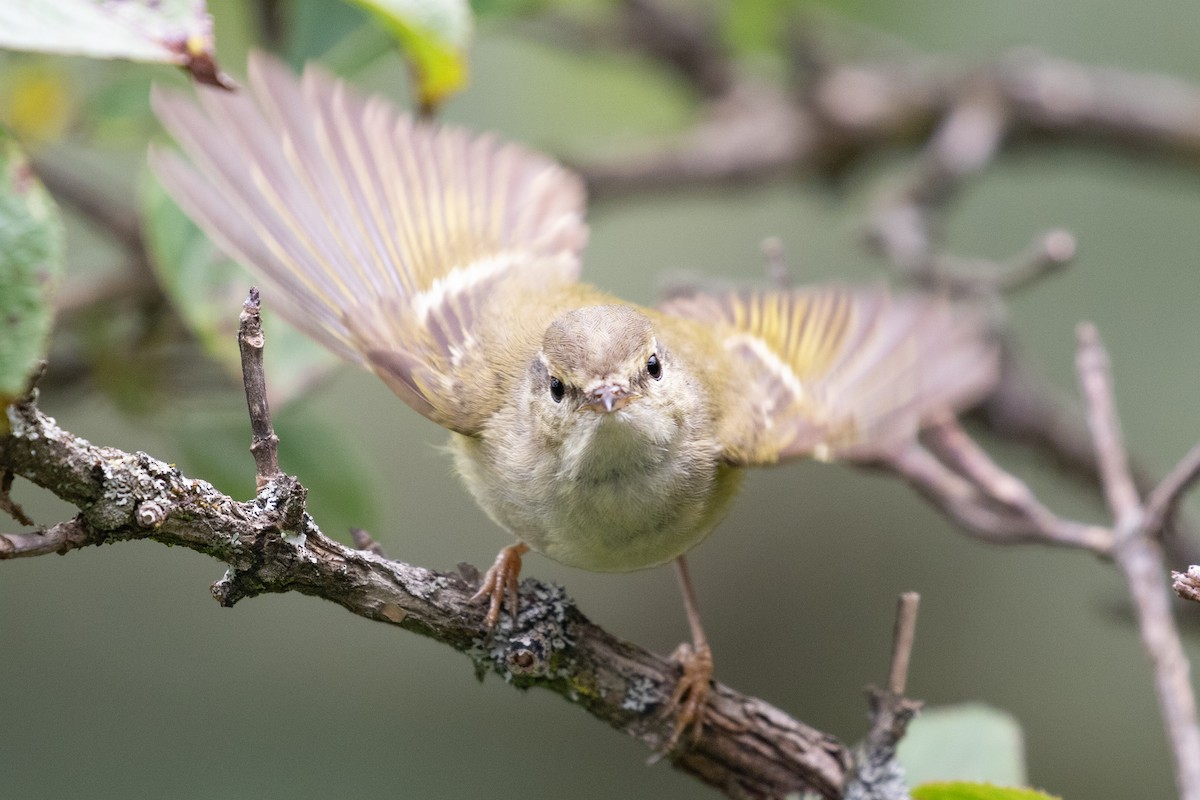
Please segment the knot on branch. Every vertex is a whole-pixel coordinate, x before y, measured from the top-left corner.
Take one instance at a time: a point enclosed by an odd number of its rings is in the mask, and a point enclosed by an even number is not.
[[[467,652],[475,662],[477,676],[481,679],[489,668],[499,674],[507,681],[523,687],[571,677],[571,651],[576,641],[571,631],[576,620],[581,616],[563,588],[555,584],[546,584],[526,578],[520,585],[520,610],[515,621],[508,617],[502,619],[490,636],[482,636],[473,641]]]
[[[180,498],[177,488],[183,477],[179,470],[140,451],[131,454],[104,449],[102,457],[92,464],[91,472],[99,491],[93,502],[83,509],[87,521],[99,531],[116,532],[133,528],[160,528],[176,507]]]
[[[231,607],[242,599],[270,592],[285,591],[293,580],[297,563],[306,560],[305,545],[310,533],[320,533],[306,511],[307,489],[293,476],[281,473],[265,484],[252,504],[262,510],[266,521],[258,526],[255,534],[249,541],[236,536],[230,544],[237,550],[239,556],[222,578],[215,582],[210,589],[213,596],[222,607]]]
[[[286,535],[303,536],[311,522],[306,514],[307,488],[301,484],[296,477],[280,473],[263,486],[255,500],[272,519],[276,521],[278,529]]]

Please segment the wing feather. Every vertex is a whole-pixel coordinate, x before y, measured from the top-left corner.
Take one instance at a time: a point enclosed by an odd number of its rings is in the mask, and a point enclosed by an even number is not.
[[[222,248],[261,276],[277,294],[276,302],[291,321],[331,349],[376,371],[410,405],[437,422],[462,433],[475,433],[490,410],[485,404],[462,402],[456,371],[487,360],[487,339],[476,331],[502,277],[536,292],[575,281],[586,236],[582,181],[546,157],[489,136],[474,136],[461,129],[415,122],[379,97],[364,99],[327,73],[311,66],[299,80],[281,63],[264,56],[251,56],[248,94],[199,90],[199,103],[183,95],[154,90],[153,106],[188,158],[160,148],[151,151],[151,163],[167,190]]]
[[[997,350],[979,310],[955,305],[937,297],[915,294],[894,295],[883,287],[857,288],[835,285],[786,291],[704,294],[675,298],[663,305],[662,311],[711,325],[733,360],[735,388],[730,394],[732,408],[721,424],[720,436],[727,461],[742,465],[769,464],[800,457],[870,459],[911,439],[939,413],[957,411],[977,400],[995,381],[998,368]]]

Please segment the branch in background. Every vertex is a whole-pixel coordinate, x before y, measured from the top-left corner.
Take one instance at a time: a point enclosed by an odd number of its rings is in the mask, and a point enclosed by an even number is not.
[[[69,286],[59,293],[57,305],[59,316],[72,315],[95,305],[132,297],[156,304],[162,301],[162,295],[143,244],[140,220],[134,208],[114,197],[109,187],[99,186],[81,177],[78,170],[63,170],[53,161],[38,160],[34,170],[53,197],[88,221],[96,230],[109,237],[125,251],[127,259],[118,277],[106,276],[102,280],[79,286]]]
[[[1149,494],[1146,501],[1144,527],[1148,530],[1154,531],[1173,523],[1178,510],[1178,506],[1184,494],[1192,488],[1200,478],[1200,443],[1196,443],[1191,449]]]
[[[735,186],[780,179],[791,175],[804,164],[797,154],[812,150],[815,145],[811,122],[792,104],[788,95],[778,88],[738,83],[727,93],[705,105],[700,122],[682,135],[679,141],[665,146],[649,147],[639,152],[628,152],[607,160],[569,163],[586,180],[589,196],[598,202],[635,193],[658,193],[694,186]]]
[[[1189,675],[1190,669],[1172,614],[1166,582],[1166,572],[1155,531],[1145,527],[1148,520],[1160,525],[1165,517],[1161,514],[1148,515],[1142,504],[1129,469],[1114,402],[1108,356],[1093,325],[1080,325],[1077,367],[1105,492],[1114,520],[1114,559],[1126,582],[1144,646],[1152,664],[1157,695],[1174,762],[1176,782],[1181,800],[1200,800],[1200,725]],[[1172,475],[1152,497],[1179,493],[1188,482],[1180,482]]]
[[[917,441],[889,456],[880,465],[894,471],[961,527],[968,534],[989,542],[1001,544],[1034,543],[1085,550],[1104,557],[1110,554],[1113,534],[1103,528],[1059,517],[1040,503],[1026,484],[1000,468],[962,430],[954,420],[947,420],[926,431],[927,447]]]
[[[717,24],[711,9],[694,9],[694,13],[682,14],[675,8],[668,7],[652,0],[624,0],[620,24],[623,34],[618,39],[670,67],[693,87],[702,98],[716,99],[727,95],[733,84],[732,66],[721,42]]]
[[[633,161],[626,155],[579,166],[600,196],[648,191],[699,182],[715,185],[737,184],[751,178],[848,169],[875,152],[922,143],[930,131],[938,131],[930,147],[953,156],[937,165],[951,168],[941,175],[952,184],[979,171],[1005,141],[1024,144],[1063,143],[1104,147],[1121,153],[1167,159],[1193,167],[1200,152],[1200,88],[1173,78],[1084,65],[1022,49],[983,66],[919,57],[872,62],[851,62],[827,58],[815,64],[805,49],[796,47],[792,57],[804,62],[798,72],[803,83],[791,92],[771,93],[735,72],[729,90],[711,97],[695,129]],[[718,105],[738,95],[758,100],[744,103],[751,132],[745,136],[759,148],[719,147]],[[774,174],[763,171],[768,161],[774,164]],[[708,163],[716,153],[723,157],[716,163]]]
[[[1033,542],[1082,549],[1113,560],[1125,579],[1144,647],[1150,658],[1161,713],[1171,747],[1177,784],[1183,800],[1200,800],[1200,732],[1187,661],[1172,614],[1163,561],[1158,540],[1169,509],[1200,474],[1200,446],[1194,448],[1150,495],[1154,503],[1143,505],[1130,470],[1113,400],[1107,355],[1093,326],[1079,327],[1078,369],[1096,460],[1113,521],[1109,529],[1063,519],[1044,507],[1023,482],[999,468],[965,433],[954,420],[946,420],[926,431],[927,448],[916,442],[883,462],[973,535],[995,543]],[[1176,585],[1187,591],[1189,581],[1176,573]]]
[[[872,153],[929,139],[905,186],[884,196],[869,226],[869,239],[897,271],[918,283],[973,294],[1016,291],[1063,268],[1073,259],[1077,244],[1069,232],[1055,229],[1038,236],[1025,252],[1005,262],[951,256],[941,251],[939,219],[965,183],[1000,156],[1005,145],[1050,142],[1105,146],[1123,153],[1171,159],[1193,167],[1200,152],[1200,88],[1176,79],[1085,65],[1021,49],[977,69],[949,61],[915,57],[870,63],[849,63],[823,53],[814,58],[811,40],[820,34],[809,32],[791,48],[801,85],[789,94],[755,84],[734,73],[727,91],[709,95],[698,123],[677,141],[651,151],[578,166],[599,198],[694,185],[734,185],[851,167]],[[1005,365],[999,387],[982,405],[982,420],[1001,437],[1030,444],[1099,487],[1101,483],[1089,436],[1076,407],[1060,401],[1006,340]],[[1200,554],[1187,521],[1173,518],[1157,531],[1174,562],[1200,562]],[[1133,459],[1136,486],[1145,493],[1155,482]]]
[[[939,122],[916,166],[902,188],[891,195],[875,213],[871,224],[870,240],[882,253],[893,267],[908,275],[928,279],[936,269],[934,261],[936,212],[945,206],[965,181],[982,170],[993,161],[1006,135],[1010,122],[1006,106],[993,87],[983,84],[965,92]]]

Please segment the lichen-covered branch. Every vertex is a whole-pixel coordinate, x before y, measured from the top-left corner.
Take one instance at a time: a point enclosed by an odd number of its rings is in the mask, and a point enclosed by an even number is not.
[[[143,538],[203,552],[229,565],[211,591],[223,606],[263,593],[295,591],[333,601],[355,614],[433,638],[471,656],[479,672],[494,671],[520,687],[546,687],[657,751],[672,731],[672,720],[660,714],[677,680],[676,664],[613,636],[589,622],[559,588],[527,579],[522,583],[521,612],[514,626],[506,617],[489,641],[480,608],[469,602],[478,577],[473,574],[435,572],[345,546],[325,536],[304,509],[306,490],[292,477],[278,474],[250,501],[240,502],[148,455],[97,446],[66,431],[28,402],[7,409],[12,433],[0,440],[0,468],[48,489],[80,510],[78,517],[38,533],[0,534],[0,558],[61,553],[77,548]],[[809,790],[829,799],[839,795],[847,766],[846,748],[834,738],[797,721],[764,702],[717,683],[712,692],[701,738],[673,764],[735,797],[776,797]]]

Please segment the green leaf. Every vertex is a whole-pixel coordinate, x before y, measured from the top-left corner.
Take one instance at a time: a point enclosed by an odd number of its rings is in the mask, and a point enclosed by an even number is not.
[[[119,58],[144,62],[176,64],[187,67],[202,80],[218,82],[213,56],[212,21],[203,0],[72,0],[5,0],[0,6],[0,48],[86,56],[105,59]]]
[[[162,288],[184,321],[207,353],[225,368],[232,378],[240,383],[240,358],[236,338],[239,312],[248,290],[256,281],[244,268],[222,254],[170,198],[157,180],[147,170],[140,194],[145,241]],[[275,409],[279,409],[323,378],[338,361],[335,356],[285,323],[273,309],[270,287],[264,287],[262,295],[264,331],[267,345],[264,361],[270,402]]]
[[[931,783],[914,788],[911,793],[912,800],[1060,800],[1059,798],[1037,790],[1022,788],[1004,787],[980,783],[958,782],[948,782],[944,783]]]
[[[917,784],[932,781],[961,780],[1020,785],[1026,782],[1023,737],[1018,722],[1008,714],[981,704],[964,705],[925,709],[912,723],[898,748],[897,756],[911,782]]]
[[[473,19],[468,0],[346,0],[365,9],[400,42],[413,68],[420,102],[423,107],[432,108],[465,86],[468,74],[466,52],[473,34]]]
[[[29,162],[15,142],[4,130],[0,128],[0,406],[5,406],[26,391],[30,376],[44,355],[53,319],[52,298],[62,270],[63,250],[63,231],[57,208],[35,175]]]

